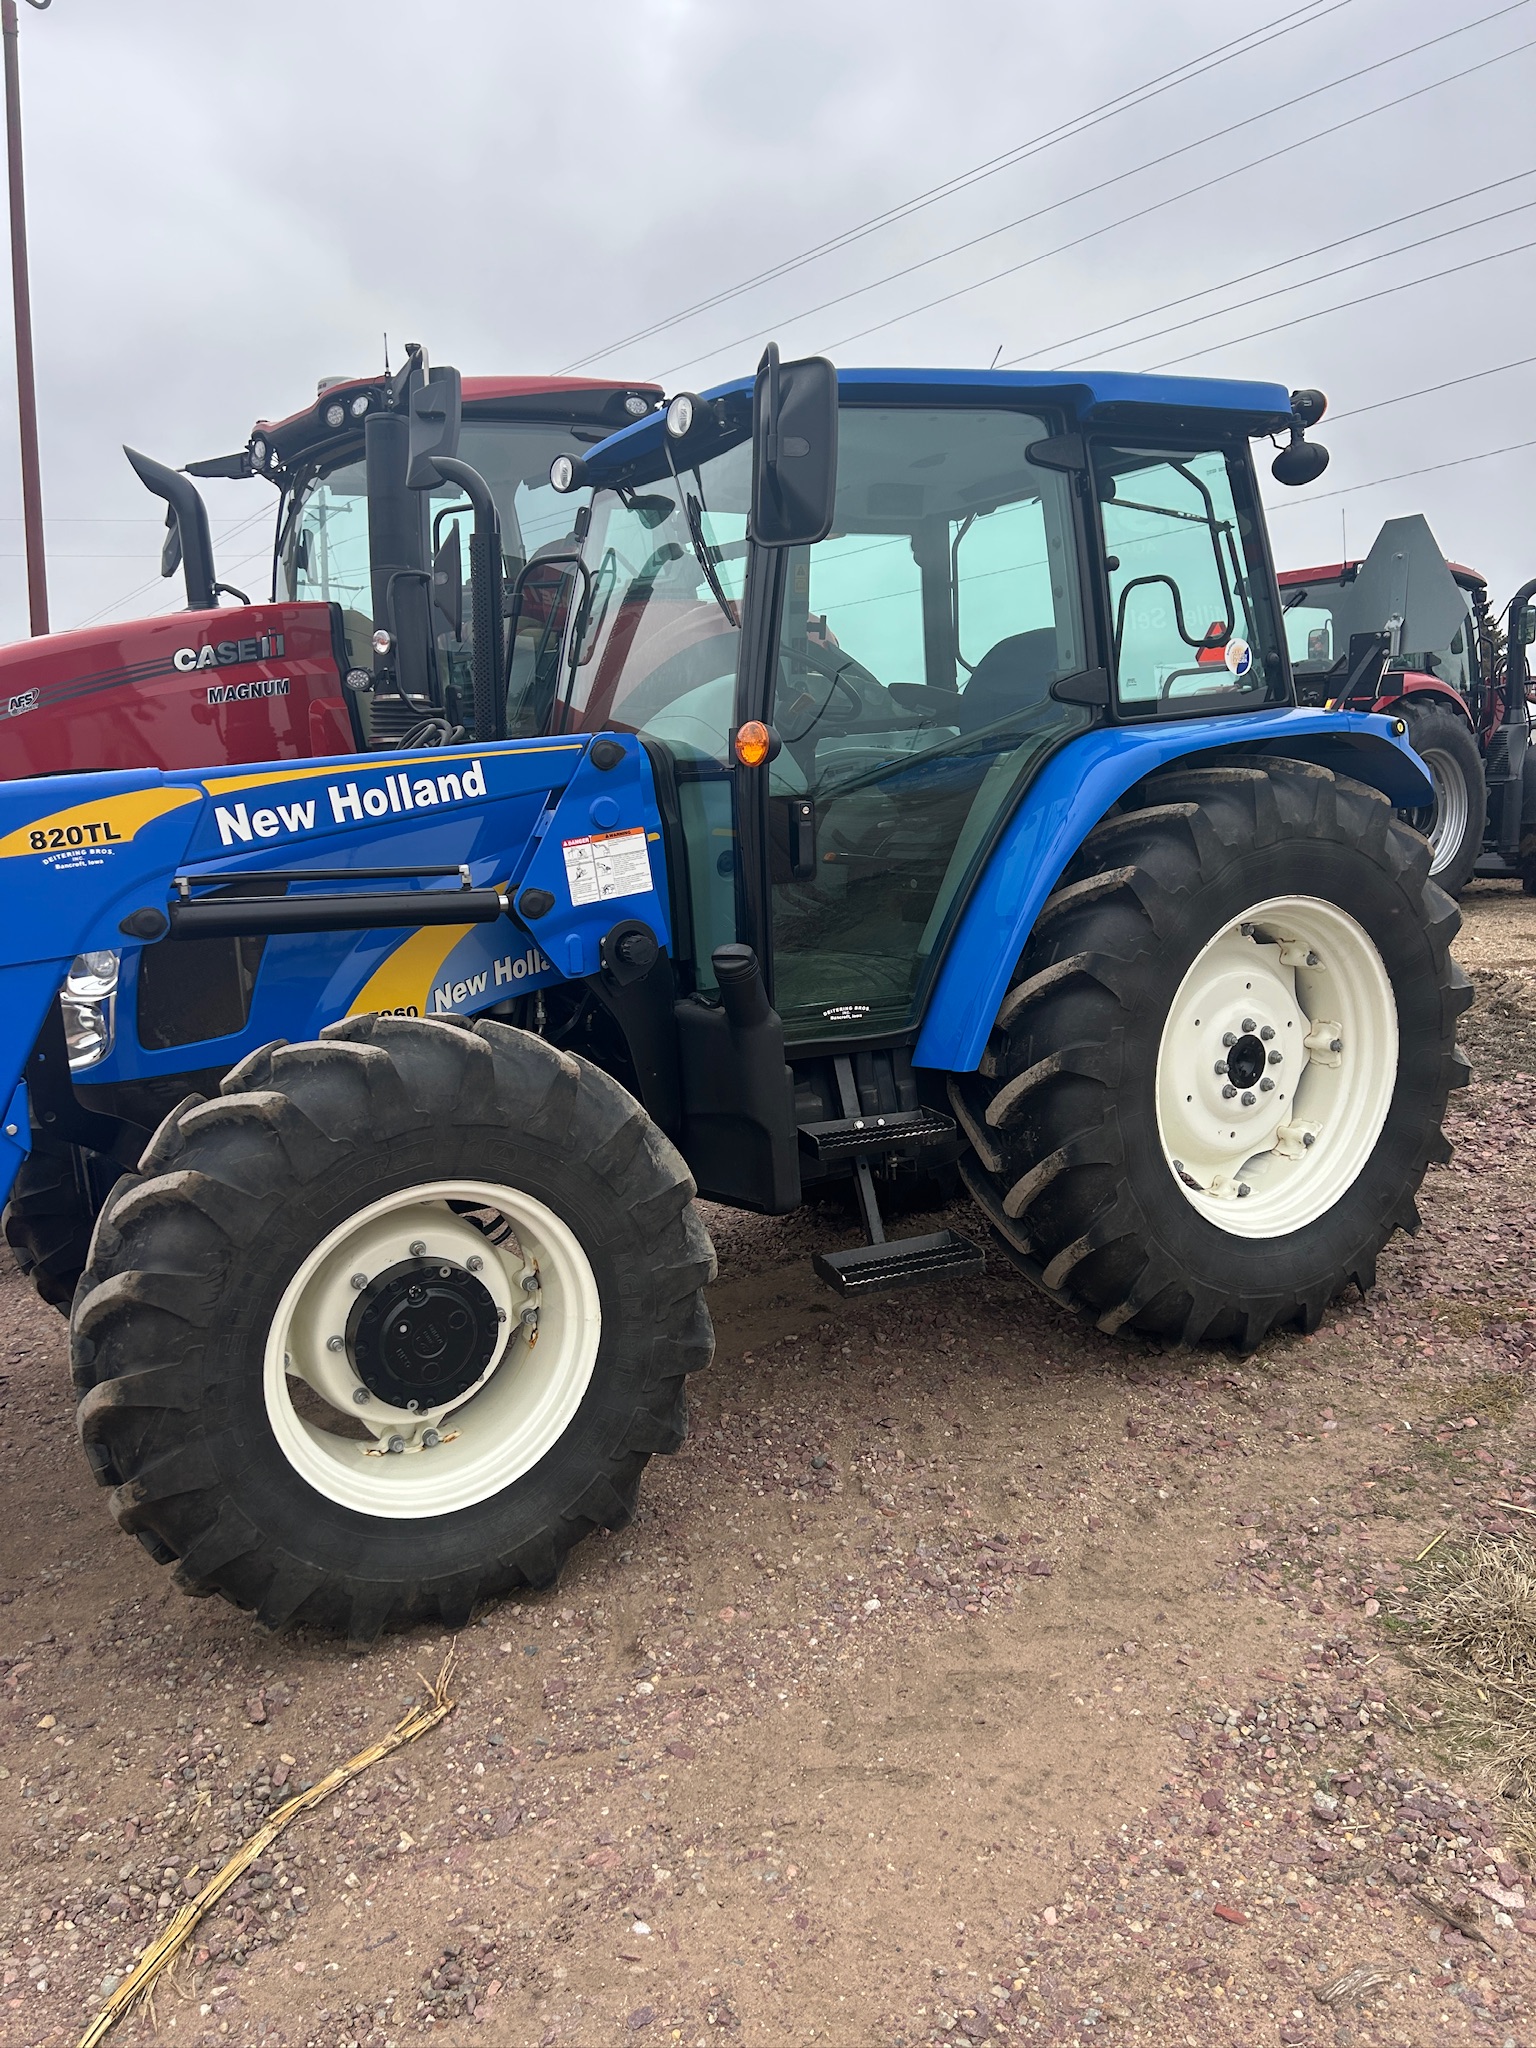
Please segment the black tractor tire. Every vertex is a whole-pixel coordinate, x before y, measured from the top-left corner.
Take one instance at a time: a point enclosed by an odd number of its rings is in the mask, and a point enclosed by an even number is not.
[[[319,1042],[263,1048],[233,1069],[214,1101],[189,1100],[160,1126],[134,1175],[119,1182],[101,1216],[72,1320],[79,1436],[118,1521],[192,1593],[217,1592],[272,1627],[302,1622],[366,1645],[385,1627],[429,1618],[460,1627],[480,1602],[516,1587],[552,1585],[570,1549],[593,1529],[621,1527],[633,1514],[641,1474],[652,1453],[676,1451],[686,1436],[686,1375],[708,1364],[714,1341],[703,1292],[715,1265],[684,1162],[635,1101],[602,1071],[523,1032],[484,1019],[471,1028],[386,1015],[356,1017],[325,1029]],[[595,1283],[602,1321],[590,1379],[561,1435],[519,1478],[452,1513],[362,1513],[309,1483],[280,1442],[263,1388],[266,1343],[285,1290],[313,1249],[360,1211],[412,1187],[459,1178],[526,1192],[573,1232]]]
[[[1434,882],[1449,895],[1458,899],[1472,878],[1475,865],[1483,847],[1488,807],[1486,776],[1482,756],[1468,719],[1445,703],[1410,695],[1401,702],[1410,742],[1429,768],[1436,791],[1435,800],[1423,809],[1403,812],[1404,819],[1431,839],[1432,854],[1430,873]]]
[[[3,1212],[3,1232],[19,1267],[44,1302],[67,1315],[86,1260],[98,1212],[122,1170],[116,1162],[99,1152],[35,1137],[33,1147],[19,1169]]]
[[[1104,1331],[1253,1348],[1276,1326],[1316,1327],[1328,1303],[1351,1283],[1370,1288],[1379,1249],[1397,1228],[1417,1229],[1416,1194],[1428,1165],[1451,1155],[1440,1128],[1450,1090],[1468,1079],[1453,1034],[1472,990],[1447,949],[1461,922],[1456,907],[1428,878],[1427,842],[1398,822],[1380,793],[1308,763],[1250,759],[1242,764],[1179,765],[1147,781],[1090,834],[1040,913],[976,1074],[958,1077],[954,1096],[974,1149],[961,1168],[1002,1249],[1056,1300],[1088,1310]],[[1182,1190],[1160,1136],[1157,1084],[1159,1054],[1187,973],[1217,934],[1240,928],[1246,908],[1288,895],[1338,907],[1373,941],[1395,1001],[1399,1060],[1380,1132],[1355,1175],[1324,1212],[1277,1236],[1241,1236],[1209,1219]]]

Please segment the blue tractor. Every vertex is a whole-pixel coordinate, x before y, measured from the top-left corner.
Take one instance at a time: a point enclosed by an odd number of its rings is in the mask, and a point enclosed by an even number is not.
[[[119,1522],[192,1591],[218,1591],[274,1626],[301,1619],[365,1642],[391,1622],[465,1618],[484,1597],[550,1581],[584,1533],[628,1519],[647,1458],[683,1441],[686,1376],[709,1361],[711,1250],[695,1197],[776,1215],[841,1187],[856,1203],[868,1242],[815,1260],[843,1295],[975,1272],[988,1252],[962,1233],[887,1234],[910,1189],[959,1172],[995,1252],[1106,1331],[1252,1347],[1278,1326],[1310,1328],[1404,1226],[1464,1068],[1453,1039],[1470,990],[1448,954],[1458,912],[1429,880],[1429,845],[1393,815],[1429,795],[1400,720],[1296,706],[1251,445],[1283,436],[1276,476],[1305,483],[1327,458],[1305,435],[1323,401],[1266,384],[1143,376],[904,370],[844,372],[768,352],[755,377],[676,399],[554,469],[555,488],[591,494],[534,564],[559,658],[481,679],[501,696],[490,738],[314,762],[56,777],[0,785],[0,860],[10,912],[0,939],[0,1190],[43,1133],[123,1169],[101,1207],[70,1313],[81,1441]],[[413,482],[458,475],[451,373],[416,408]]]

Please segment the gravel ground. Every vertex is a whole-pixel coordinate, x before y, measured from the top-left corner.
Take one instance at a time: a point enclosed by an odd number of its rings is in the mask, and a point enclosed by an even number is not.
[[[842,1306],[816,1285],[804,1255],[835,1230],[824,1215],[769,1221],[716,1212],[718,1363],[699,1383],[690,1444],[653,1465],[635,1524],[580,1551],[557,1591],[500,1605],[459,1637],[453,1716],[285,1835],[234,1892],[120,2042],[378,2048],[433,2038],[587,2048],[622,2042],[810,2041],[910,2048],[937,2040],[1239,2045],[1536,2041],[1536,1888],[1509,1846],[1521,1829],[1475,1764],[1460,1772],[1398,1644],[1413,1615],[1413,1559],[1440,1533],[1536,1531],[1536,1324],[1531,1305],[1536,1149],[1536,901],[1478,884],[1460,950],[1482,999],[1467,1024],[1476,1084],[1454,1109],[1455,1160],[1426,1183],[1423,1234],[1390,1249],[1370,1302],[1340,1302],[1313,1338],[1280,1337],[1254,1355],[1164,1353],[1104,1339],[1034,1295],[997,1260],[979,1285]],[[308,1636],[268,1637],[217,1601],[191,1602],[110,1521],[73,1443],[61,1321],[0,1274],[0,1435],[8,1531],[0,1564],[0,2044],[67,2048],[150,1935],[276,1803],[387,1729],[449,1647],[435,1632],[391,1639],[365,1659]]]

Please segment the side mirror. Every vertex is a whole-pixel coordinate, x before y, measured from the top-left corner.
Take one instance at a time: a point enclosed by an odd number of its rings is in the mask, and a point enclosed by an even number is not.
[[[1305,440],[1301,429],[1292,427],[1289,443],[1276,455],[1270,470],[1277,481],[1286,486],[1299,487],[1316,480],[1327,468],[1330,460],[1329,452],[1322,444]]]
[[[460,432],[462,399],[460,374],[456,368],[442,366],[431,369],[427,381],[411,392],[409,403],[409,435],[407,487],[414,490],[430,490],[443,481],[436,465],[438,458],[452,459],[456,455]]]
[[[754,392],[752,486],[749,537],[762,546],[781,547],[808,545],[824,539],[832,527],[835,502],[838,428],[836,367],[820,356],[781,364],[776,344],[769,344],[759,367]]]

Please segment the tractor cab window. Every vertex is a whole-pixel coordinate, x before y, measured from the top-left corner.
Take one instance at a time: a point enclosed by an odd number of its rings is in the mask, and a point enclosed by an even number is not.
[[[1244,708],[1283,697],[1285,678],[1266,592],[1267,580],[1245,454],[1239,449],[1188,451],[1112,447],[1098,450],[1097,487],[1110,596],[1110,631],[1117,692],[1122,710],[1155,715]]]
[[[283,597],[339,604],[348,658],[353,667],[372,667],[373,616],[365,465],[359,452],[353,459],[301,474],[285,502],[280,521],[275,589]],[[552,421],[465,420],[459,454],[486,478],[499,509],[507,585],[540,549],[556,549],[568,534],[582,498],[556,495],[548,482],[550,464],[558,453],[581,454],[594,436]],[[463,588],[461,631],[454,633],[446,615],[433,612],[439,684],[453,693],[461,717],[472,707],[473,595],[469,543],[474,518],[468,501],[455,487],[444,487],[425,496],[429,561],[457,536]],[[541,665],[551,686],[558,648],[565,583],[555,570],[528,578],[513,654],[511,687],[518,696],[527,693]],[[379,707],[363,697],[365,720]]]
[[[1055,700],[1050,686],[1086,667],[1069,483],[1059,472],[1030,464],[1026,450],[1053,430],[1038,418],[1013,412],[844,406],[840,416],[836,522],[826,541],[788,553],[772,721],[782,746],[769,771],[774,1000],[793,1042],[901,1028],[916,1014],[925,974],[994,828],[1052,747],[1091,719],[1088,710]]]

